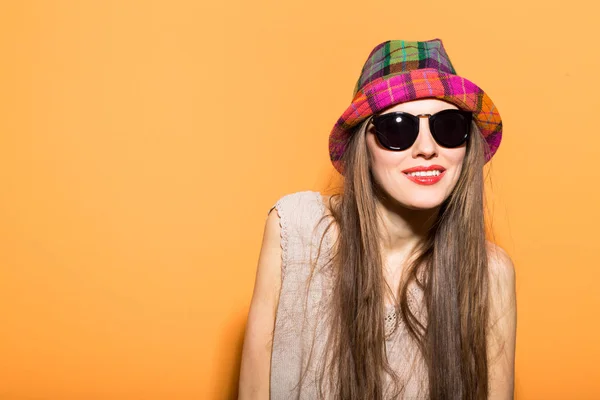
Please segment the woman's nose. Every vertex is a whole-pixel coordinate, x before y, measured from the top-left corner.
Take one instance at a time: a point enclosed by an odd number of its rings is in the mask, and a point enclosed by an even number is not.
[[[419,132],[416,140],[412,148],[412,155],[414,159],[420,155],[429,158],[437,154],[438,146],[433,137],[430,130],[429,125],[429,118],[430,114],[419,114]]]

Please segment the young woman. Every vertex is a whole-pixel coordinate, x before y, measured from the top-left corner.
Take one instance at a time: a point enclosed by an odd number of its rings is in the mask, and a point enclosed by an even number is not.
[[[496,106],[480,87],[457,75],[440,40],[419,41],[389,40],[373,48],[356,84],[353,101],[330,133],[330,154],[334,167],[344,176],[342,191],[329,197],[310,190],[283,195],[270,210],[267,218],[243,348],[239,392],[239,399],[512,399],[514,388],[514,357],[516,341],[516,305],[514,265],[505,251],[485,238],[483,166],[492,158],[500,143],[503,126]]]

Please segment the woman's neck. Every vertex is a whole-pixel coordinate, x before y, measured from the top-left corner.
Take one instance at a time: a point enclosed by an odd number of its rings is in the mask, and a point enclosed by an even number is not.
[[[427,233],[437,218],[439,211],[439,207],[421,210],[409,209],[403,206],[393,199],[377,199],[377,206],[379,217],[379,227],[381,234],[381,248],[383,254],[408,254],[414,247]]]

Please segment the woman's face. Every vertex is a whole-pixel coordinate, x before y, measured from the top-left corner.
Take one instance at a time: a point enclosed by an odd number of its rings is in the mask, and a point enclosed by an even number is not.
[[[388,150],[380,144],[375,135],[375,129],[371,122],[367,129],[367,145],[371,158],[371,167],[373,175],[380,186],[399,203],[410,209],[429,209],[439,206],[449,195],[456,184],[461,173],[462,165],[466,152],[466,142],[456,148],[447,148],[440,145],[435,141],[431,134],[427,117],[421,117],[418,137],[413,145],[408,149],[401,151]],[[396,111],[404,111],[414,115],[423,114],[433,114],[442,110],[451,109],[459,109],[455,105],[438,99],[420,99],[392,106],[379,114],[384,114]],[[411,168],[420,166],[427,167],[434,165],[441,166],[445,170],[439,180],[432,184],[421,184],[411,179],[404,171]]]

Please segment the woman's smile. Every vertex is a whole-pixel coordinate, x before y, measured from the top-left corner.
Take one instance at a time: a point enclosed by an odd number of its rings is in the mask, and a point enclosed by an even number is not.
[[[445,171],[442,172],[438,172],[430,174],[424,172],[408,173],[410,174],[404,173],[404,175],[411,181],[421,185],[432,185],[437,183],[445,176]]]

